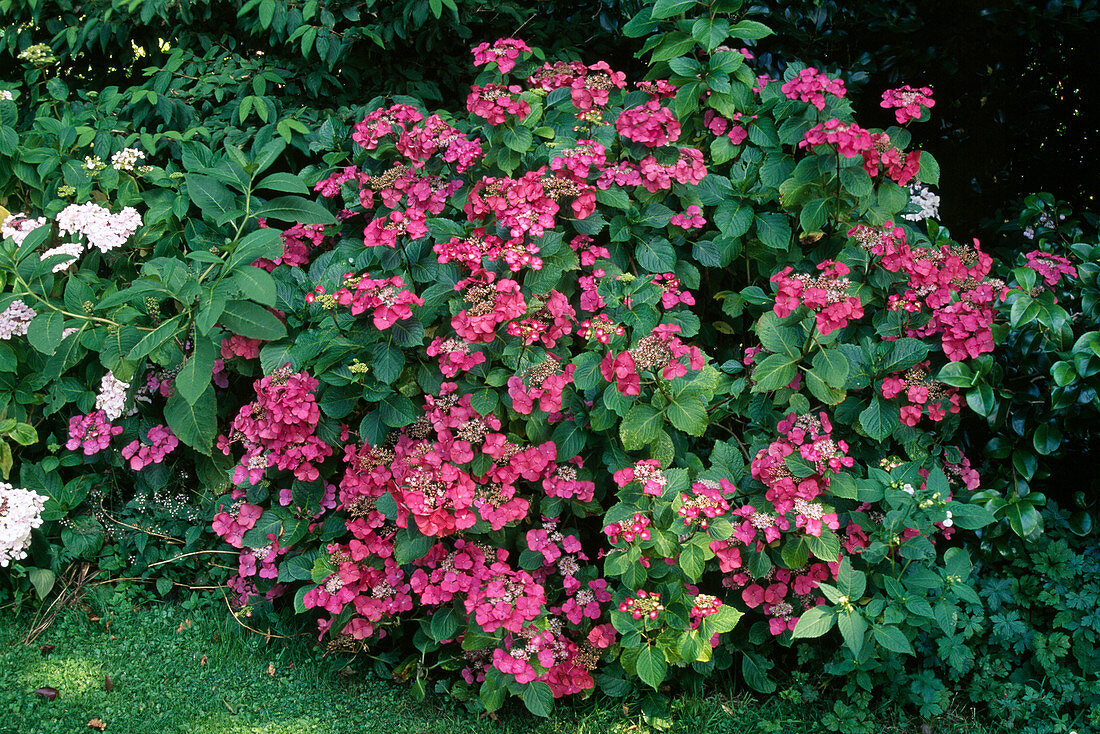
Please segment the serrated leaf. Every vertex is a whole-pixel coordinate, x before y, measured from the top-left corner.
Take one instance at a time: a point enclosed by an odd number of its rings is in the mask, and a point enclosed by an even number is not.
[[[620,435],[624,448],[629,451],[641,450],[656,440],[664,421],[661,413],[649,404],[639,404],[632,406],[620,425]]]
[[[885,441],[901,423],[898,409],[876,396],[868,407],[863,410],[859,416],[860,424],[866,432],[869,437],[876,441]]]
[[[656,690],[664,682],[667,672],[667,664],[664,654],[650,644],[646,644],[641,649],[638,655],[636,666],[639,678],[645,683]]]
[[[824,606],[815,606],[805,612],[801,615],[792,635],[792,639],[809,638],[814,638],[822,636],[832,628],[836,615],[834,611]]]
[[[287,335],[286,327],[276,316],[262,306],[250,301],[233,301],[227,303],[220,318],[220,323],[233,333],[249,338],[259,339],[265,341],[272,341],[280,339]]]
[[[175,388],[189,404],[193,404],[203,395],[210,383],[217,354],[217,349],[211,341],[199,339],[196,343],[193,353],[176,376],[173,384]]]
[[[199,209],[205,219],[215,222],[235,208],[236,197],[225,184],[210,176],[194,173],[186,173],[185,180],[188,196]]]
[[[323,206],[314,201],[300,197],[292,196],[285,196],[275,198],[259,207],[253,214],[259,217],[303,224],[335,224],[335,217]]]
[[[180,441],[201,453],[209,455],[217,430],[216,400],[212,386],[208,387],[193,403],[189,403],[177,390],[168,399],[165,406],[164,413],[167,424]]]
[[[526,707],[533,715],[544,718],[549,717],[553,704],[554,699],[552,690],[547,683],[540,681],[527,683],[523,691],[522,698]]]
[[[781,354],[774,354],[768,356],[757,365],[752,374],[752,378],[756,384],[752,387],[752,392],[763,392],[781,389],[793,381],[797,374],[794,358]]]

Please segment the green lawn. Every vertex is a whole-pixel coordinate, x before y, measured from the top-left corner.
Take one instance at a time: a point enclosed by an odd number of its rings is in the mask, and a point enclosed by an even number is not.
[[[31,646],[19,644],[30,620],[0,611],[0,642],[4,649],[0,671],[0,731],[39,734],[94,732],[87,723],[96,717],[106,724],[105,731],[123,734],[308,734],[442,732],[641,734],[647,732],[748,732],[764,734],[823,731],[816,711],[777,694],[763,702],[748,696],[679,696],[662,712],[638,699],[614,700],[601,696],[558,708],[550,721],[533,720],[521,707],[507,709],[495,720],[479,718],[434,696],[418,703],[405,688],[364,673],[337,674],[343,663],[301,640],[265,642],[260,636],[241,631],[223,610],[212,607],[190,612],[169,604],[133,609],[116,596],[115,607],[91,621],[88,613],[69,609]],[[875,732],[920,732],[921,724],[895,713],[876,722]],[[974,734],[983,728],[956,721],[950,727],[937,725],[934,731]],[[60,695],[51,702],[33,693],[42,685],[58,689]],[[42,644],[54,645],[52,654],[42,655]],[[109,674],[114,685],[109,693],[104,683]]]

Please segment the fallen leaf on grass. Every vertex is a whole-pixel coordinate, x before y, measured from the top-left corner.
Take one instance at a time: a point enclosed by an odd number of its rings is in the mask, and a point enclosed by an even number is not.
[[[48,644],[44,644],[40,646],[41,655],[45,656],[48,655],[55,650],[55,646]]]
[[[276,673],[276,670],[274,665],[270,663],[267,669],[267,674],[272,677],[274,677]]]
[[[87,724],[88,727],[101,731],[105,730],[107,725],[102,719],[98,718],[92,718]]]
[[[114,686],[113,681],[110,675],[106,674],[105,676],[104,687],[107,692],[111,692]]]
[[[52,687],[46,686],[37,689],[35,693],[49,701],[53,700],[59,695],[59,691]]]
[[[204,654],[200,660],[200,666],[204,666],[206,665],[208,660],[208,656]]]

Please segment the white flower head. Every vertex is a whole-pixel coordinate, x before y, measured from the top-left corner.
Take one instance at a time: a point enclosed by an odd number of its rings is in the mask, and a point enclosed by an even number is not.
[[[12,562],[26,557],[26,548],[30,545],[31,531],[42,524],[41,512],[48,497],[39,495],[32,491],[14,487],[9,484],[0,482],[0,567],[6,567]]]
[[[126,171],[132,171],[139,160],[144,160],[145,156],[144,152],[134,148],[126,148],[115,153],[111,159],[111,165],[115,170]]]

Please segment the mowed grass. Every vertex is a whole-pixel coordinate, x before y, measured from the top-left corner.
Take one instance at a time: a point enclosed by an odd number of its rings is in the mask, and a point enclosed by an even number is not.
[[[31,620],[0,611],[0,732],[27,734],[95,733],[89,722],[106,724],[104,731],[125,734],[397,734],[483,732],[494,734],[640,734],[660,732],[784,734],[823,731],[819,718],[821,711],[775,695],[760,700],[747,695],[728,696],[717,690],[701,696],[680,694],[669,701],[652,698],[611,699],[598,694],[589,700],[558,706],[550,720],[535,720],[521,706],[510,705],[494,719],[472,714],[432,693],[425,701],[416,701],[407,688],[354,669],[342,671],[348,661],[327,656],[305,639],[265,642],[263,637],[241,630],[222,608],[209,607],[189,612],[172,605],[115,608],[95,612],[68,610],[32,645],[19,644]],[[875,732],[921,732],[922,724],[888,707],[876,716]],[[987,730],[970,722],[953,722],[932,731],[974,734]],[[34,693],[45,685],[59,690],[52,702]],[[53,651],[45,656],[39,646],[53,645]]]

